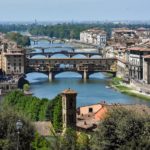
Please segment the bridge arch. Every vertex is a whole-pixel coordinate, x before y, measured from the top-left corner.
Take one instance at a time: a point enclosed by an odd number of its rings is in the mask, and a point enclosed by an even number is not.
[[[98,55],[93,55],[89,58],[102,58],[102,56],[97,54]]]
[[[63,53],[62,55],[61,51],[59,54],[59,52],[55,54],[53,54],[52,53],[51,58],[68,58],[69,56],[67,54]]]
[[[42,54],[32,54],[31,58],[46,58],[46,55]]]
[[[49,76],[48,72],[32,71],[34,72],[30,71],[32,72],[30,72],[26,73],[25,77],[26,75],[26,80],[31,83],[42,82],[49,80],[48,79],[48,74]]]
[[[62,71],[64,72],[59,72],[55,74],[55,78],[67,78],[65,77],[69,78],[73,78],[71,77],[78,78],[82,78],[82,73],[75,71]]]
[[[74,58],[87,58],[86,54],[75,54],[71,57]]]
[[[116,76],[116,72],[107,72],[103,71],[105,72],[97,71],[89,71],[88,74],[89,78],[94,76],[98,74],[99,74],[99,75],[104,77],[105,76],[102,74],[107,73],[113,74],[111,75],[115,77]]]

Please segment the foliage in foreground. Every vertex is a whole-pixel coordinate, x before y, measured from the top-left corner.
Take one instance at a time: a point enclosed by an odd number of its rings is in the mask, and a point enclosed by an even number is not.
[[[0,110],[0,150],[16,150],[17,144],[17,137],[16,122],[19,120],[21,120],[23,124],[23,128],[20,131],[20,140],[19,149],[24,150],[30,149],[30,144],[32,140],[33,142],[34,136],[34,129],[32,125],[31,125],[29,121],[22,116],[21,116],[13,110],[7,109],[5,107],[5,110]]]
[[[33,150],[91,150],[125,150],[129,149],[132,150],[137,149],[150,150],[150,116],[147,114],[142,115],[126,109],[121,107],[119,108],[117,107],[110,110],[107,115],[105,119],[101,121],[96,132],[93,132],[90,136],[90,140],[86,133],[78,133],[71,129],[67,129],[63,135],[57,135],[53,131],[53,137],[48,138],[42,137],[38,134],[34,132],[32,125],[25,119],[13,110],[8,110],[4,109],[0,110],[0,149],[9,150],[15,150],[16,148],[17,135],[16,128],[16,123],[19,118],[23,123],[23,128],[20,135],[20,145],[22,150],[30,149]]]
[[[53,149],[58,150],[90,150],[89,147],[89,138],[87,134],[83,133],[78,133],[73,129],[69,128],[62,134],[64,135],[59,136],[54,133],[53,136],[53,140],[50,141],[50,150],[55,150]]]
[[[146,150],[150,149],[150,116],[148,115],[143,116],[136,113],[132,111],[130,111],[124,108],[115,108],[109,112],[107,117],[99,124],[99,126],[98,130],[94,133],[93,134],[91,141],[91,149],[94,150],[115,150],[117,149],[121,150],[132,149],[130,150],[137,149],[142,149]]]
[[[53,100],[49,100],[45,98],[44,99],[40,99],[36,97],[32,96],[25,96],[22,91],[17,90],[17,91],[10,92],[4,99],[3,104],[4,107],[11,107],[21,114],[23,114],[33,121],[52,121],[53,125],[54,123],[54,127],[57,131],[57,129],[61,129],[62,125],[62,119],[61,114],[62,116],[61,102],[61,98],[60,96],[56,96]]]

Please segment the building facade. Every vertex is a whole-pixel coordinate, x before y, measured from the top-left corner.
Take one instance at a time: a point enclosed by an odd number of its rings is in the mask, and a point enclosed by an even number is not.
[[[144,64],[143,60],[144,56],[149,55],[150,53],[150,49],[146,48],[138,47],[131,47],[133,48],[128,48],[126,53],[127,55],[127,61],[129,65],[129,76],[131,79],[138,80],[143,80],[143,74]]]
[[[3,40],[0,44],[0,68],[4,74],[9,75],[14,75],[12,74],[17,75],[24,74],[25,70],[25,51],[21,48],[16,45],[17,44],[11,41],[9,41],[5,39],[6,40]]]
[[[65,90],[61,93],[62,97],[62,114],[63,126],[64,131],[65,129],[70,127],[75,129],[76,127],[76,98],[77,94],[74,90],[68,89]]]
[[[145,57],[144,55],[143,62],[143,79],[144,83],[149,84],[150,84],[150,55],[146,55]]]
[[[106,46],[107,36],[106,32],[104,30],[94,29],[89,29],[80,33],[80,41],[84,43],[96,45],[103,48],[104,47]]]

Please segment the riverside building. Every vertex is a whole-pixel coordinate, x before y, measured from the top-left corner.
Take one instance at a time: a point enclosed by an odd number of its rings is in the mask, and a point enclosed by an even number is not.
[[[24,68],[25,64],[25,59],[24,50],[18,46],[17,45],[15,42],[10,41],[6,39],[1,39],[0,46],[0,68],[3,73],[7,75],[17,75],[24,74],[25,66]]]
[[[95,45],[96,45],[102,48],[106,46],[107,36],[106,32],[104,30],[94,29],[89,29],[87,30],[86,30],[80,33],[80,41],[84,43]]]

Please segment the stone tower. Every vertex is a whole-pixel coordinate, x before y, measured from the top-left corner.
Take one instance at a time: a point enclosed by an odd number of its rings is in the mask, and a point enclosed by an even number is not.
[[[76,98],[77,94],[74,90],[68,89],[67,89],[63,91],[61,95],[62,95],[62,113],[63,125],[63,129],[69,128],[67,127],[74,128],[75,130],[76,126]]]

